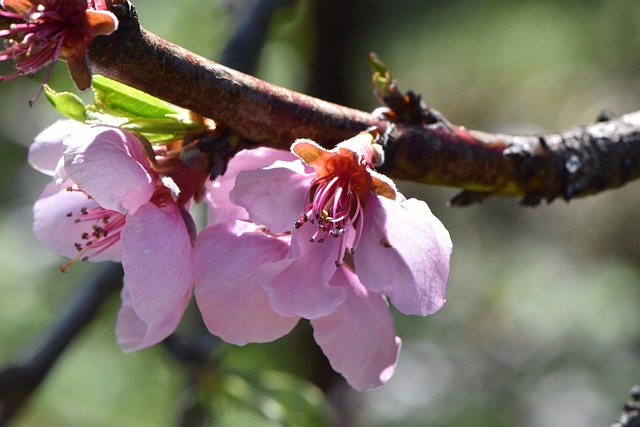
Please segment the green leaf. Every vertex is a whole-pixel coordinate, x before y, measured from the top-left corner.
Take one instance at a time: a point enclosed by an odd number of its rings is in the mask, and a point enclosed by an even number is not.
[[[99,75],[93,76],[92,85],[95,95],[94,103],[98,106],[106,110],[111,110],[133,116],[154,119],[160,119],[172,114],[179,114],[182,110],[177,107],[139,90]]]
[[[57,92],[47,85],[45,85],[44,92],[47,99],[55,109],[65,116],[78,121],[83,122],[87,119],[87,113],[86,108],[82,100],[75,94],[68,92]]]
[[[188,132],[204,132],[207,128],[205,124],[192,116],[189,111],[154,97],[141,91],[99,75],[93,76],[94,105],[87,107],[87,123],[100,123],[114,125],[124,129],[142,134],[153,144],[161,144],[182,138]]]
[[[94,105],[85,105],[77,95],[67,92],[59,93],[45,85],[45,93],[48,100],[59,112],[68,117],[89,124],[103,124],[119,127],[142,135],[154,144],[163,144],[183,138],[187,132],[203,132],[207,131],[207,125],[193,116],[189,111],[173,105],[133,88],[99,75],[93,75],[92,84],[94,92]]]
[[[99,108],[116,113],[138,117],[153,119],[162,119],[169,115],[175,115],[181,113],[183,110],[171,104],[161,100],[134,88],[125,85],[100,75],[94,75],[92,81],[92,86],[95,93],[95,97],[94,102]]]
[[[323,393],[311,383],[287,373],[272,371],[263,371],[250,374],[233,372],[226,373],[221,379],[222,390],[225,395],[244,407],[253,411],[267,420],[275,422],[282,426],[289,427],[324,427],[332,425],[333,414],[324,397]]]

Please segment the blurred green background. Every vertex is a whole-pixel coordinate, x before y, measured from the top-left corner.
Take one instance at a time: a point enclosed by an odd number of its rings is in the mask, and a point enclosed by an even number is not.
[[[307,378],[322,387],[332,411],[331,425],[354,426],[504,427],[609,426],[616,418],[632,384],[640,383],[640,261],[638,184],[568,204],[559,201],[533,209],[519,207],[516,200],[490,199],[483,205],[454,210],[445,204],[457,191],[399,183],[405,195],[425,199],[450,231],[455,245],[446,307],[429,318],[396,316],[397,333],[404,341],[396,374],[383,388],[362,394],[350,390],[339,377],[321,377],[326,367],[304,324],[279,342],[238,348],[221,345],[215,354],[218,371],[200,392],[200,399],[215,410],[215,425],[232,426],[322,425],[314,411],[323,411],[320,391],[274,370]],[[640,110],[640,3],[636,0],[597,1],[593,0],[454,1],[300,0],[275,15],[256,75],[271,82],[365,110],[378,107],[371,90],[367,56],[373,50],[381,56],[405,90],[414,89],[452,122],[489,132],[547,133],[592,122],[603,108],[619,114]],[[0,239],[0,366],[27,355],[97,267],[79,263],[62,275],[57,268],[64,261],[40,245],[31,234],[31,207],[48,178],[32,170],[26,163],[27,147],[36,134],[59,117],[43,97],[30,110],[26,102],[37,92],[40,76],[0,84],[0,125]],[[175,426],[186,380],[182,367],[160,346],[125,357],[117,347],[113,331],[119,302],[115,296],[66,352],[14,425],[21,426]],[[205,56],[217,58],[251,0],[183,1],[136,0],[142,24],[158,35]],[[73,90],[63,65],[58,65],[50,84],[57,90]],[[306,393],[299,402],[290,394],[301,390]]]

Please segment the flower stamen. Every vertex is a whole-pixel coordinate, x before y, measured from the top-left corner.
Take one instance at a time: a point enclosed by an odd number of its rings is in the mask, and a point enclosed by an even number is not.
[[[360,163],[356,154],[348,150],[340,150],[329,155],[305,194],[305,205],[300,219],[294,223],[294,227],[298,229],[308,222],[316,225],[317,229],[310,239],[310,242],[324,243],[328,236],[339,239],[338,252],[335,262],[337,266],[341,266],[351,232],[355,227],[355,237],[350,252],[352,253],[360,238],[362,231],[362,198],[369,191],[371,186],[366,166]]]
[[[64,272],[76,262],[80,260],[87,261],[92,257],[97,255],[103,252],[120,240],[120,235],[125,223],[125,214],[103,208],[98,206],[92,208],[86,207],[81,207],[78,213],[68,212],[65,217],[72,219],[76,223],[91,223],[90,227],[81,233],[79,241],[73,244],[78,253],[64,265],[60,267],[60,271]]]

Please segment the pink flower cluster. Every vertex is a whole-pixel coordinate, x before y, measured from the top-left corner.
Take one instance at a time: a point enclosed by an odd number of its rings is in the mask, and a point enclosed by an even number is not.
[[[197,233],[188,212],[194,194],[203,193],[161,165],[166,151],[146,149],[136,136],[120,129],[104,126],[90,126],[61,121],[39,135],[29,151],[32,166],[54,177],[34,206],[34,232],[44,244],[72,260],[121,260],[125,275],[116,333],[119,344],[127,353],[159,343],[176,329],[192,293],[210,332],[236,345],[272,341],[290,332],[301,318],[310,320],[315,338],[333,366],[358,391],[381,386],[393,375],[402,341],[396,336],[388,300],[405,314],[429,315],[443,307],[452,245],[448,232],[423,201],[404,198],[389,179],[372,170],[381,160],[372,134],[364,132],[328,151],[309,140],[297,140],[290,153],[264,148],[240,152],[230,161],[225,175],[206,183],[203,199],[209,207],[208,226]]]

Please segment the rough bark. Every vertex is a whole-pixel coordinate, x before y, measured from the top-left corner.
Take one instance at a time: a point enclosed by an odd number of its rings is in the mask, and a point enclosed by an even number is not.
[[[629,114],[620,118],[572,129],[556,134],[529,136],[492,134],[470,130],[439,120],[416,123],[392,123],[378,116],[330,103],[276,86],[215,63],[168,42],[141,28],[133,8],[120,5],[113,10],[119,14],[120,24],[119,30],[107,37],[98,37],[91,46],[89,53],[93,71],[135,87],[223,124],[252,144],[287,149],[296,138],[309,138],[329,147],[373,125],[388,136],[385,146],[387,160],[381,171],[392,177],[427,184],[456,187],[464,190],[451,201],[455,205],[466,205],[494,195],[521,198],[524,205],[535,205],[542,200],[551,201],[560,196],[567,200],[618,187],[640,176],[640,113]]]

